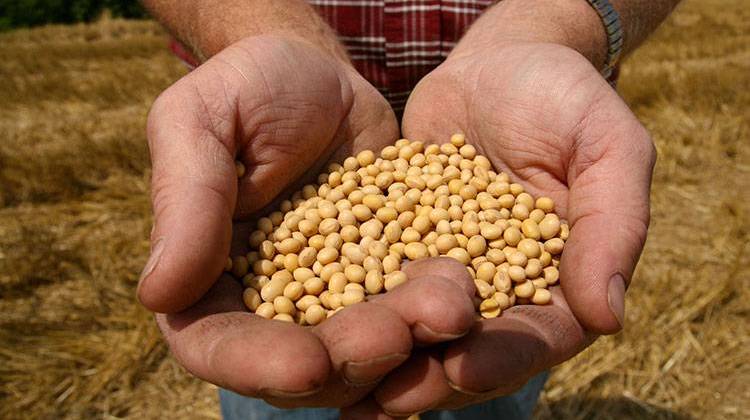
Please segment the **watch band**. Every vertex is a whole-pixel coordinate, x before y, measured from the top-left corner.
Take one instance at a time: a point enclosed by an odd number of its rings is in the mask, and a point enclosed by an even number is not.
[[[607,33],[608,45],[607,55],[604,68],[601,73],[605,78],[609,79],[612,74],[613,70],[617,64],[621,55],[623,44],[623,38],[624,34],[622,28],[620,16],[609,0],[587,0],[590,5],[594,8],[601,19]]]

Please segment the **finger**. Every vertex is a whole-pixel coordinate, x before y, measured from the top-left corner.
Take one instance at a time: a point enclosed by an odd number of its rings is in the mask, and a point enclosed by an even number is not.
[[[498,318],[483,320],[477,323],[470,333],[450,345],[445,352],[444,366],[446,378],[452,387],[463,393],[510,392],[514,391],[534,375],[566,360],[579,352],[592,342],[592,337],[586,335],[583,329],[569,310],[559,290],[553,290],[553,304],[543,306],[529,305],[518,305],[506,311]]]
[[[475,314],[472,298],[474,294],[474,285],[464,265],[450,258],[443,257],[419,260],[408,263],[403,270],[410,280],[373,302],[385,306],[401,316],[410,327],[415,342],[421,344],[430,344],[457,338],[465,334],[474,322]]]
[[[368,398],[358,402],[352,406],[342,408],[340,419],[343,420],[394,420],[395,418],[385,413],[374,398]]]
[[[189,371],[198,377],[222,387],[244,395],[265,398],[301,398],[318,392],[329,377],[330,365],[328,355],[323,345],[309,330],[290,323],[266,320],[244,311],[241,299],[241,285],[224,275],[202,299],[188,310],[174,314],[157,314],[157,321],[175,358]]]
[[[603,334],[615,333],[622,328],[624,313],[624,292],[635,268],[645,241],[649,222],[649,194],[655,155],[653,145],[646,131],[614,92],[610,93],[588,117],[577,136],[568,177],[570,188],[568,211],[571,230],[561,261],[561,284],[573,312],[586,329]]]
[[[390,371],[407,359],[411,351],[412,340],[408,325],[394,312],[383,306],[367,303],[352,305],[313,329],[313,331],[328,350],[331,362],[335,371],[339,372],[344,380],[351,385],[356,386],[373,385]]]
[[[376,400],[385,412],[394,416],[405,416],[429,410],[437,404],[449,398],[455,391],[449,385],[444,373],[442,362],[442,351],[433,349],[414,352],[410,358],[400,367],[390,374],[378,387],[374,393]]]

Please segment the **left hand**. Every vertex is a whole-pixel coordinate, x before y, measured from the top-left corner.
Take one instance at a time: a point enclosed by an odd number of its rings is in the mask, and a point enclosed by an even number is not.
[[[473,145],[493,163],[494,167],[509,174],[513,182],[520,182],[533,196],[549,196],[556,202],[556,212],[572,226],[560,266],[560,287],[553,287],[553,303],[546,306],[521,305],[509,309],[498,318],[476,322],[470,333],[446,346],[426,348],[416,352],[381,383],[373,395],[378,404],[364,402],[343,412],[344,416],[383,415],[406,415],[433,409],[451,409],[510,394],[535,375],[572,357],[592,343],[598,334],[612,334],[622,329],[625,290],[644,246],[649,220],[649,192],[656,152],[648,134],[623,101],[583,56],[561,45],[539,43],[512,43],[479,53],[452,57],[418,83],[406,106],[402,129],[405,138],[443,143],[451,133],[462,132]]]

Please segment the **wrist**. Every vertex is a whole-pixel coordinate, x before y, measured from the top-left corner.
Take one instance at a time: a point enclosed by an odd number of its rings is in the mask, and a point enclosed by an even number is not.
[[[483,16],[476,22],[450,54],[449,59],[478,54],[483,54],[516,43],[536,43],[557,44],[574,50],[584,56],[597,69],[603,69],[607,54],[607,36],[599,16],[586,0],[559,0],[555,2],[531,2],[523,0],[504,0],[485,12]]]

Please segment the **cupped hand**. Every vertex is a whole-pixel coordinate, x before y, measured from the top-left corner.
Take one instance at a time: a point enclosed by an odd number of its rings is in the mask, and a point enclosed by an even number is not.
[[[357,304],[313,329],[265,319],[245,311],[240,284],[222,273],[227,256],[244,254],[251,226],[240,221],[270,203],[279,194],[313,175],[329,160],[367,148],[378,150],[398,137],[398,124],[386,101],[347,64],[335,60],[305,42],[274,37],[259,37],[242,40],[214,57],[169,88],[156,101],[149,116],[148,135],[153,167],[153,200],[155,223],[152,235],[152,254],[143,274],[137,295],[144,305],[157,313],[158,323],[176,359],[194,375],[228,389],[284,407],[351,405],[372,391],[377,381],[408,357],[414,344],[441,342],[464,334],[472,327],[471,300],[473,285],[464,277],[414,274],[408,284],[374,302]],[[245,163],[247,174],[237,179],[235,160]],[[431,292],[441,300],[414,300]]]
[[[156,312],[170,313],[184,309],[197,301],[219,277],[229,252],[233,220],[243,220],[268,204],[284,190],[317,174],[320,167],[335,156],[366,148],[378,148],[399,135],[394,115],[384,98],[351,67],[303,41],[265,36],[247,38],[230,46],[178,81],[159,96],[153,105],[148,120],[148,137],[152,163],[152,199],[155,218],[150,259],[142,275],[138,295],[143,305]],[[237,177],[234,161],[241,161],[247,169],[243,177]]]
[[[460,132],[500,170],[508,173],[513,181],[521,183],[532,195],[553,197],[558,215],[568,220],[571,230],[560,264],[560,287],[554,287],[551,306],[517,306],[503,312],[500,318],[478,321],[467,335],[442,347],[419,351],[387,377],[375,391],[375,400],[387,413],[403,415],[436,408],[455,408],[514,392],[536,374],[574,356],[592,342],[598,334],[610,334],[621,330],[624,313],[624,294],[645,241],[649,219],[649,192],[655,153],[650,137],[622,100],[582,55],[559,45],[514,43],[482,54],[455,54],[418,84],[407,103],[402,126],[404,137],[427,142],[445,142],[449,133]],[[377,405],[351,407],[353,411],[378,413]]]

